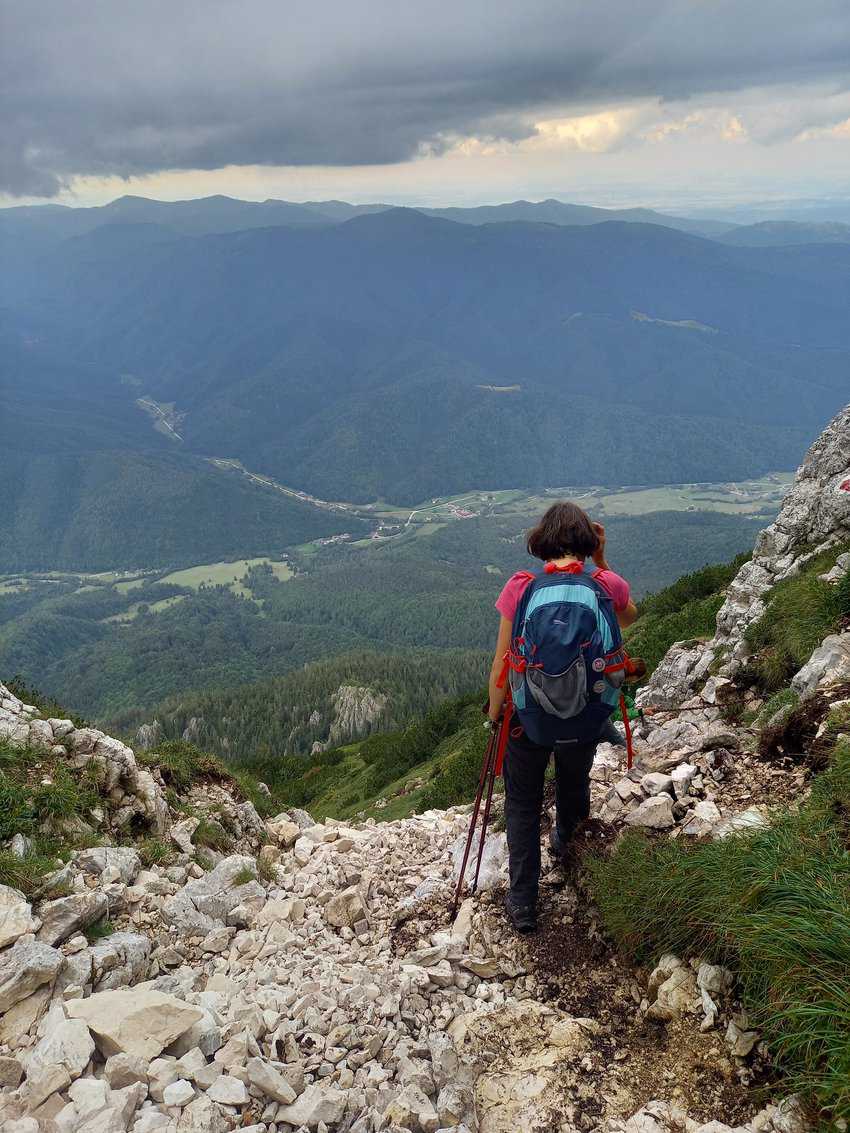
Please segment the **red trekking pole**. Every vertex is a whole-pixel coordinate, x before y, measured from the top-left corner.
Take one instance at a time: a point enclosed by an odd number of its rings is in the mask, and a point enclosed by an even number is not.
[[[462,894],[467,866],[483,797],[484,803],[481,830],[472,889],[472,894],[476,892],[483,856],[485,839],[490,816],[495,779],[500,775],[509,731],[509,722],[512,711],[511,699],[509,690],[503,708],[496,726],[491,731],[483,759],[464,852],[451,910],[451,920],[455,918]]]

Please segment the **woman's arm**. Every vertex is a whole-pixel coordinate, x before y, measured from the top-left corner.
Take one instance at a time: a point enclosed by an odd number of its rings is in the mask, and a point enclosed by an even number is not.
[[[621,628],[626,628],[632,624],[638,616],[638,611],[634,602],[630,600],[626,608],[620,611],[616,611],[616,615]]]
[[[498,720],[504,701],[506,692],[505,687],[498,687],[497,683],[501,676],[504,665],[504,657],[510,646],[512,623],[508,618],[502,616],[500,620],[496,647],[489,682],[489,708],[488,712],[490,719],[494,721]]]
[[[593,527],[598,539],[598,546],[592,557],[594,563],[599,571],[611,571],[605,554],[606,542],[606,533],[603,525],[599,523],[593,523]],[[623,609],[615,611],[620,626],[627,629],[636,619],[639,613],[631,598]]]

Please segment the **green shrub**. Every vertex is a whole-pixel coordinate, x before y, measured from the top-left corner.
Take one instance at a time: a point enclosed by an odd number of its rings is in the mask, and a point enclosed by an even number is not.
[[[117,927],[107,917],[84,929],[83,932],[89,944],[92,945],[110,936],[117,931]]]
[[[610,857],[590,862],[590,887],[610,933],[626,954],[641,961],[670,950],[727,964],[737,970],[744,1004],[788,1078],[789,1086],[836,1118],[850,1118],[850,794],[850,743],[839,743],[827,770],[814,781],[810,797],[798,811],[779,815],[766,830],[696,846],[629,833],[617,843]]]

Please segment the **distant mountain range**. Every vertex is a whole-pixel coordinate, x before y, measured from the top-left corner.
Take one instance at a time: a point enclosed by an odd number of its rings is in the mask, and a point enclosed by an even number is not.
[[[156,224],[185,235],[201,235],[275,226],[311,226],[340,223],[362,215],[388,211],[396,206],[381,203],[354,205],[341,201],[295,203],[272,199],[262,202],[243,201],[219,195],[195,200],[166,202],[134,196],[123,196],[103,206],[81,208],[53,205],[16,207],[0,210],[0,233],[6,236],[29,236],[43,242],[80,235],[106,224]],[[715,235],[727,231],[732,225],[722,221],[682,219],[644,208],[608,209],[549,200],[535,203],[522,200],[497,205],[462,208],[417,208],[422,214],[467,224],[504,223],[518,220],[572,226],[614,221],[653,223],[696,234]]]
[[[815,226],[824,243],[811,243],[811,226],[769,224],[723,231],[713,240],[669,226],[689,223],[637,210],[622,214],[553,202],[433,211],[324,203],[242,202],[221,198],[171,204],[124,197],[98,210],[45,206],[0,211],[0,248],[6,267],[0,301],[3,421],[4,537],[30,549],[46,525],[62,540],[73,515],[78,539],[120,539],[129,519],[107,506],[129,468],[143,498],[173,518],[205,516],[210,555],[225,527],[228,546],[276,514],[281,545],[329,531],[331,518],[301,502],[228,482],[204,458],[227,458],[325,499],[410,502],[471,487],[729,480],[796,465],[805,445],[846,397],[850,364],[850,249],[837,225]],[[45,515],[33,501],[52,500]]]

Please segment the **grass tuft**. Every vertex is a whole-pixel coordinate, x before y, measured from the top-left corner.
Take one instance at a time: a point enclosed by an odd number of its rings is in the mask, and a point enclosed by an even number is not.
[[[155,865],[164,866],[170,865],[174,858],[174,852],[171,846],[162,840],[151,836],[139,842],[137,850],[144,867],[148,868]]]
[[[195,745],[182,740],[166,741],[158,747],[155,752],[145,753],[138,753],[137,758],[147,766],[157,767],[160,771],[166,786],[179,794],[186,793],[197,781],[210,781],[228,783],[234,782],[233,777],[223,763],[213,755],[203,751]]]
[[[117,931],[117,927],[106,917],[82,930],[89,944],[92,945],[110,936]]]
[[[33,896],[41,884],[45,876],[54,871],[56,859],[55,854],[51,855],[37,847],[23,858],[19,858],[7,849],[0,848],[0,884],[9,886],[23,892],[29,899]]]
[[[229,852],[234,846],[233,840],[221,824],[215,819],[205,817],[200,819],[199,823],[192,836],[193,843],[197,846],[223,853]]]
[[[274,863],[267,859],[262,857],[257,859],[257,878],[263,883],[267,885],[273,883],[277,880],[277,875]]]

